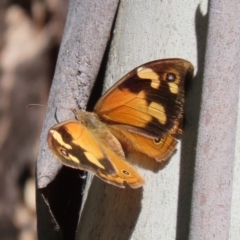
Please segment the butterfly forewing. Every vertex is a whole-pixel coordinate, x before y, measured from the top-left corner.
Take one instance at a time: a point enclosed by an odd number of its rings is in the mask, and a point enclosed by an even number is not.
[[[82,124],[75,120],[69,120],[56,125],[50,129],[48,136],[48,143],[53,152],[58,158],[62,163],[68,166],[85,170],[95,173],[99,168],[106,172],[107,176],[115,173],[115,169],[113,165],[107,158],[102,151],[98,144],[98,143],[89,130]]]
[[[130,127],[132,132],[133,131],[139,132],[139,129],[144,129],[145,134],[148,134],[157,138],[161,138],[170,132],[176,123],[176,119],[180,119],[183,112],[184,94],[184,81],[187,76],[192,73],[192,65],[188,61],[180,59],[167,59],[165,60],[158,60],[143,65],[135,69],[125,76],[117,83],[100,99],[95,108],[95,111],[103,122],[110,124],[116,124]]]
[[[92,131],[88,129],[78,121],[74,120],[70,120],[59,124],[51,128],[48,135],[48,143],[53,152],[62,163],[70,167],[86,170],[96,175],[105,181],[119,187],[125,187],[125,183],[134,188],[142,186],[144,182],[143,178],[135,171],[133,167],[129,164],[120,156],[112,150],[105,140],[100,135],[96,133],[98,131]]]

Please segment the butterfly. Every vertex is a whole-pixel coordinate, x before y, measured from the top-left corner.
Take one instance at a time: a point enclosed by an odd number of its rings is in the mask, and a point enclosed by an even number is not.
[[[132,188],[136,188],[141,187],[144,183],[143,177],[126,161],[128,153],[136,153],[138,157],[144,156],[159,162],[167,161],[175,151],[177,143],[176,136],[182,133],[183,106],[184,102],[184,88],[185,80],[191,78],[193,73],[193,67],[191,63],[182,59],[163,59],[146,63],[138,67],[131,71],[109,89],[100,99],[95,106],[94,111],[90,112],[78,109],[74,109],[75,119],[68,120],[60,123],[54,126],[49,130],[47,140],[50,149],[60,162],[67,166],[87,171],[94,174],[101,179],[106,182],[122,188],[128,185]]]

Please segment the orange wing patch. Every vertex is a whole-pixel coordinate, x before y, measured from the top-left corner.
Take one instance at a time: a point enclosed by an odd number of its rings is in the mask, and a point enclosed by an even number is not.
[[[167,160],[171,157],[174,152],[176,148],[177,142],[171,135],[167,135],[161,139],[154,139],[148,138],[139,134],[133,133],[129,131],[122,129],[121,128],[112,126],[110,128],[114,134],[118,137],[119,141],[130,151],[140,153],[151,158],[157,160],[155,161],[162,162]]]

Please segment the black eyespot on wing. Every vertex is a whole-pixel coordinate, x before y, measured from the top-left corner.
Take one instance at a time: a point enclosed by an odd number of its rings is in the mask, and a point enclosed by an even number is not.
[[[161,138],[157,138],[153,140],[156,145],[157,143],[157,145],[161,142]]]
[[[176,75],[173,73],[167,73],[166,77],[166,81],[170,82],[174,82],[176,79]]]
[[[65,149],[60,149],[60,151],[64,156],[68,157],[69,155],[68,151]]]
[[[126,170],[122,170],[122,173],[125,175],[129,176],[131,174]]]

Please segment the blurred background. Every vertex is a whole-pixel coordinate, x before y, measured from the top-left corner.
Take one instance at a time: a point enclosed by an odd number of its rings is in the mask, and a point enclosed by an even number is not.
[[[16,239],[23,240],[32,240],[37,239],[36,230],[35,193],[35,163],[37,155],[39,143],[39,138],[45,113],[45,108],[38,107],[26,108],[28,104],[35,103],[46,104],[60,44],[68,8],[68,0],[0,0],[0,240],[12,240]]]

